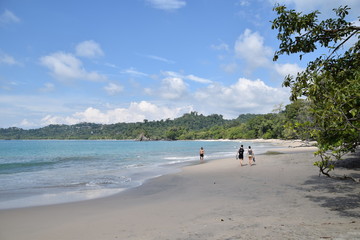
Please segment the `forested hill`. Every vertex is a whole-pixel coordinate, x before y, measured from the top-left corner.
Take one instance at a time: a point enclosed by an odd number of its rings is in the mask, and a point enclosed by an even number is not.
[[[195,112],[191,112],[173,120],[167,119],[168,120],[152,121],[144,120],[143,122],[131,123],[102,124],[90,123],[81,123],[73,125],[50,125],[42,128],[26,130],[14,127],[5,129],[3,128],[0,129],[0,139],[140,139],[138,138],[155,140],[164,139],[168,139],[172,140],[179,139],[194,139],[203,136],[205,132],[214,127],[223,127],[230,124],[243,123],[259,115],[250,114],[240,115],[236,120],[225,120],[222,115],[215,114],[207,116],[202,115]]]
[[[4,129],[0,128],[0,139],[94,139],[128,139],[151,140],[180,140],[203,139],[228,139],[251,138],[270,138],[297,137],[294,131],[286,131],[285,125],[292,121],[287,117],[296,118],[289,113],[289,104],[287,110],[280,113],[262,114],[242,114],[238,118],[231,120],[224,119],[222,115],[215,114],[207,116],[193,112],[185,114],[181,117],[171,120],[150,121],[146,120],[142,122],[132,123],[101,124],[89,123],[81,123],[73,125],[50,125],[42,128],[25,130],[20,128],[13,127]]]

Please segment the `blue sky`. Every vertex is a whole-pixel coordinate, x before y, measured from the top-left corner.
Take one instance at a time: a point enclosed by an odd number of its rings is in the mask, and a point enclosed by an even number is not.
[[[52,124],[73,124],[81,122],[91,122],[108,124],[119,122],[134,122],[148,120],[173,119],[191,111],[196,111],[205,115],[220,114],[230,120],[244,113],[270,113],[278,104],[289,104],[289,89],[281,87],[284,75],[295,74],[306,66],[306,62],[300,62],[296,56],[282,56],[278,62],[272,62],[272,57],[278,46],[276,31],[272,30],[270,21],[276,17],[272,10],[275,0],[107,0],[103,1],[77,0],[50,1],[46,0],[1,0],[0,8],[0,127],[36,128]],[[341,1],[333,0],[282,0],[277,2],[284,3],[290,8],[305,12],[319,10],[329,17],[332,8],[346,4],[352,7],[354,13],[360,12],[360,0]]]

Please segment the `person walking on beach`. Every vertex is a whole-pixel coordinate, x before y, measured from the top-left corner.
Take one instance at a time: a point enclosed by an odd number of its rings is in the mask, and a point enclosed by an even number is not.
[[[203,161],[204,159],[204,154],[205,152],[202,146],[200,149],[200,161]]]
[[[255,157],[253,149],[252,150],[250,145],[248,148],[248,155],[249,161],[249,165],[252,166],[253,160],[254,156]]]
[[[238,151],[238,157],[240,161],[240,166],[242,166],[243,165],[244,151],[243,145],[241,145],[240,149]]]

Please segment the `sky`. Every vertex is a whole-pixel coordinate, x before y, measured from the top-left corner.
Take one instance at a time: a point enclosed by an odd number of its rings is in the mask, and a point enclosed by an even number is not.
[[[233,119],[245,113],[269,113],[279,106],[289,104],[290,89],[281,87],[284,77],[289,74],[294,75],[306,67],[307,61],[299,61],[298,56],[281,56],[277,63],[271,60],[279,45],[276,30],[271,30],[271,22],[276,16],[272,9],[276,3],[284,4],[289,8],[306,13],[316,10],[322,12],[324,17],[334,17],[331,9],[348,3],[354,13],[360,13],[360,1],[356,0],[143,0],[65,0],[59,1],[37,0],[0,0],[0,128],[17,127],[26,129],[43,127],[52,124],[74,124],[82,122],[109,124],[120,122],[137,122],[176,118],[193,111],[206,115],[221,114],[226,119]],[[351,15],[355,22],[357,16]]]

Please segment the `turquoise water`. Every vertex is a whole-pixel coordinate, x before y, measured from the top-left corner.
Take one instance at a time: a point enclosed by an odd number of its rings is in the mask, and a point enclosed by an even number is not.
[[[0,140],[0,209],[52,204],[97,198],[117,193],[125,189],[141,185],[146,180],[162,175],[178,171],[181,166],[197,163],[199,159],[198,154],[200,147],[205,147],[205,160],[209,161],[221,158],[234,157],[240,144],[249,145],[249,143],[236,141],[151,141],[147,142],[131,141],[100,141],[72,140],[16,140],[12,141]],[[265,151],[272,145],[260,143],[251,143],[257,154]]]

